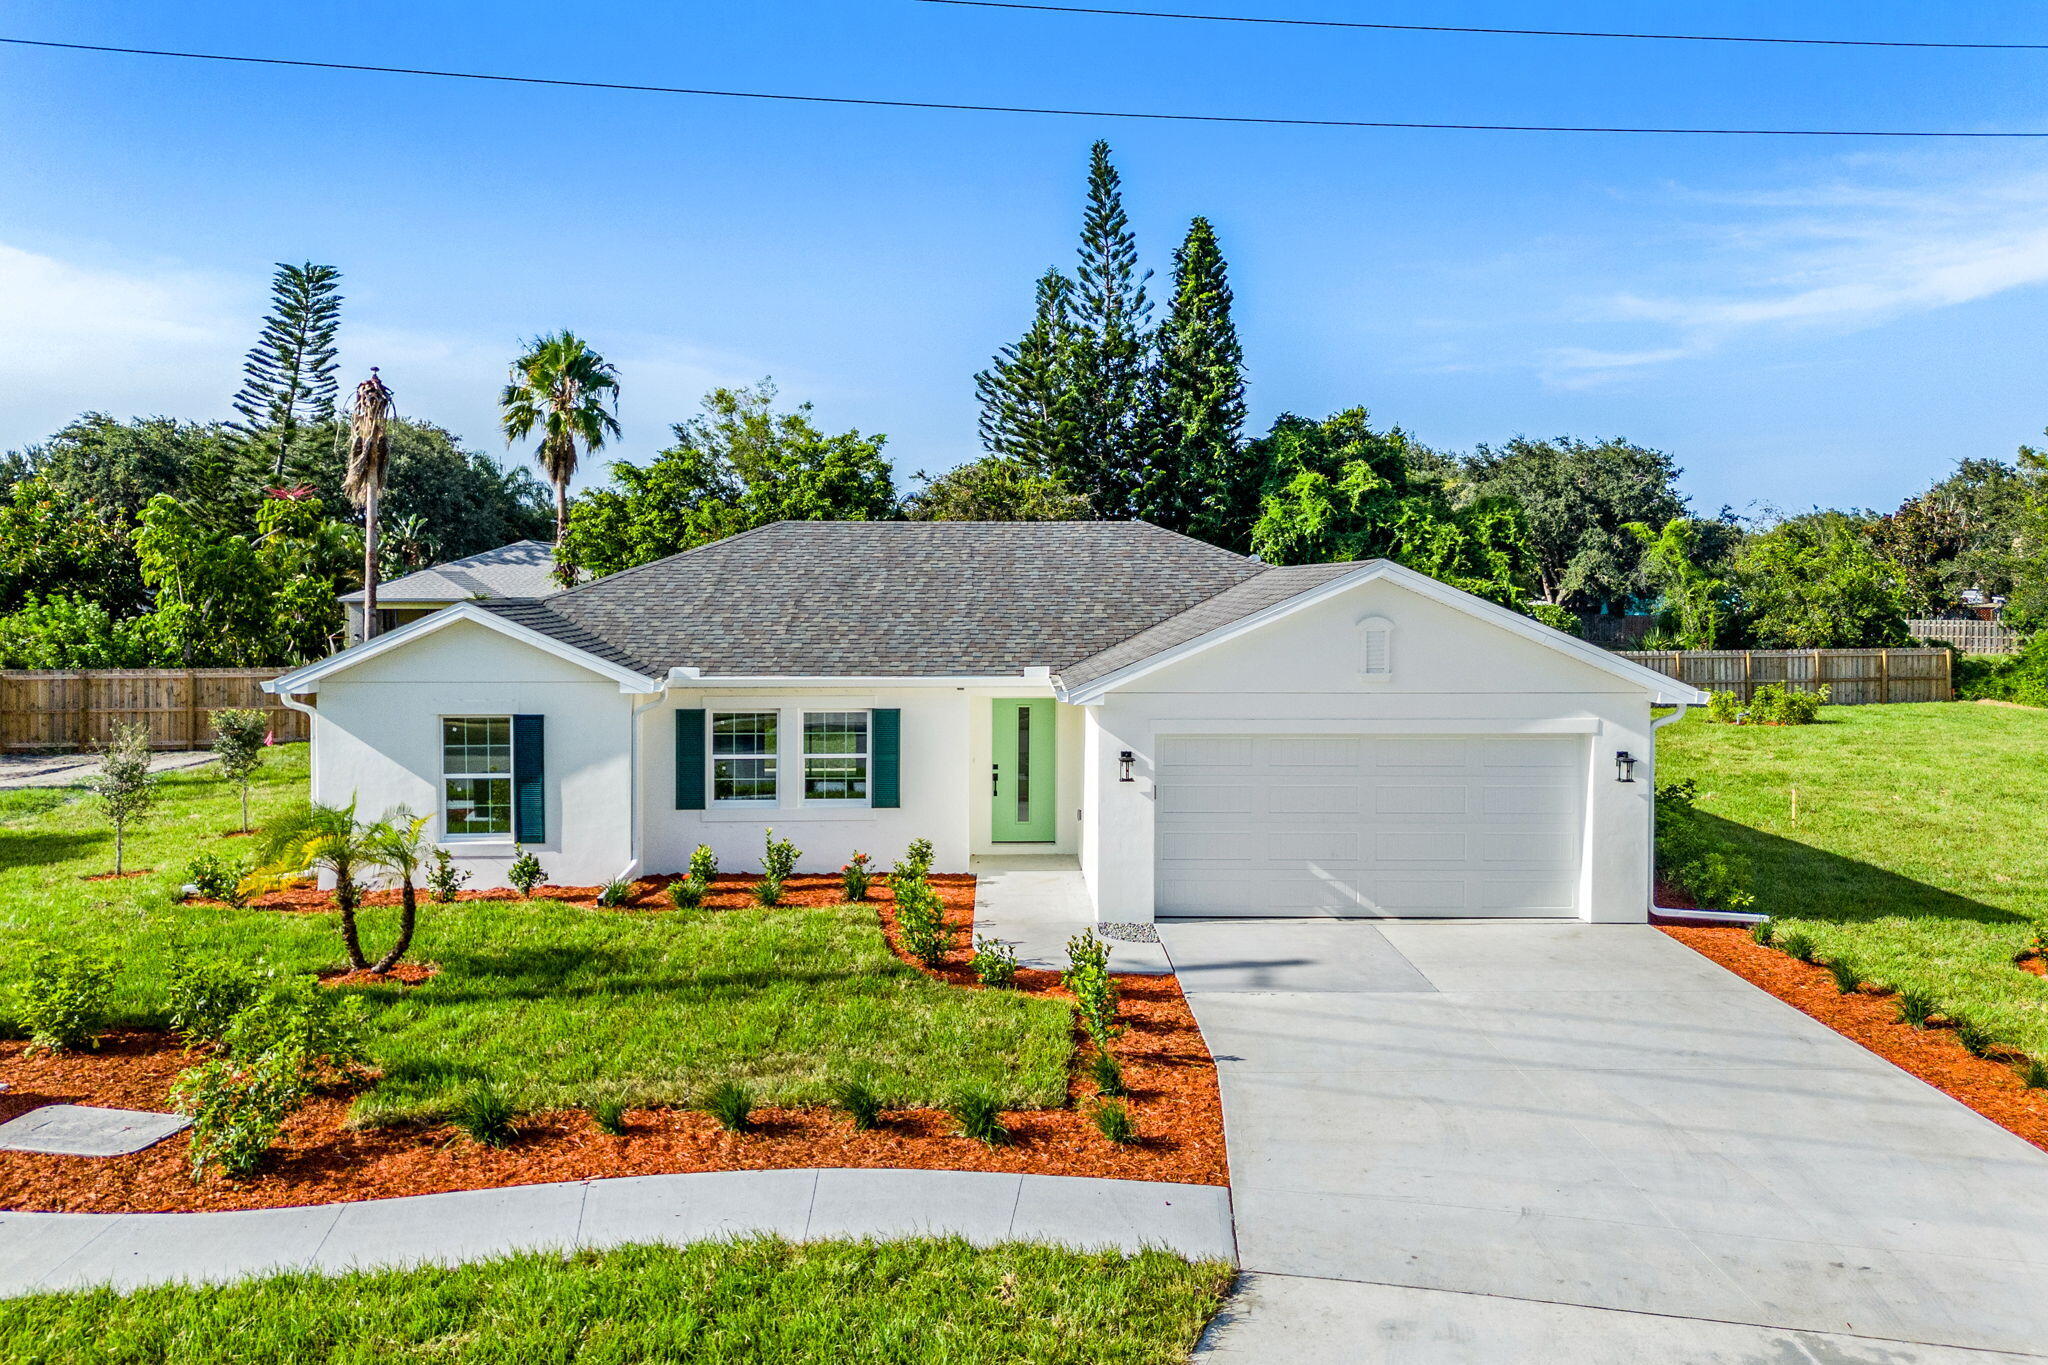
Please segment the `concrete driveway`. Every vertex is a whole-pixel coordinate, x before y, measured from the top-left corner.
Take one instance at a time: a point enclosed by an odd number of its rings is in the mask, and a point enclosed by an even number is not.
[[[1210,1362],[1399,1362],[1403,1365],[1507,1365],[1511,1362],[1738,1362],[1915,1365],[2048,1359],[2048,1156],[1648,927],[1538,923],[1188,922],[1161,924],[1161,934],[1220,1069],[1244,1287],[1197,1357]]]

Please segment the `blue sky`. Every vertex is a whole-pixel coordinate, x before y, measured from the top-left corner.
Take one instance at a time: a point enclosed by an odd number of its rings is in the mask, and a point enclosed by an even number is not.
[[[1071,258],[1088,142],[1112,141],[1148,262],[1162,272],[1191,214],[1216,222],[1234,273],[1257,421],[1360,404],[1441,449],[1526,435],[1620,435],[1673,452],[1696,506],[1892,505],[1968,456],[2006,456],[2048,424],[2048,144],[1600,137],[1257,128],[866,109],[556,90],[0,48],[0,449],[35,440],[81,409],[222,415],[277,259],[330,261],[346,272],[345,377],[379,363],[405,409],[494,450],[492,400],[520,336],[574,326],[620,366],[625,457],[650,455],[707,386],[771,376],[829,425],[885,432],[900,471],[944,469],[976,454],[971,374],[1026,322],[1034,276]],[[1152,110],[1462,121],[2048,129],[2040,104],[2048,56],[1380,34],[981,11],[895,0],[540,4],[0,2],[0,35],[768,91]],[[1204,0],[1187,9],[1479,25],[1683,28],[1770,34],[2048,42],[2048,13],[2026,3],[1671,5]]]

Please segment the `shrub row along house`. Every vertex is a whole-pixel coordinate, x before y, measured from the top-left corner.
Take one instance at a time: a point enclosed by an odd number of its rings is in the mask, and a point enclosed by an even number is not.
[[[1567,916],[1640,922],[1651,900],[1652,706],[1704,702],[1694,689],[1385,560],[1277,568],[1144,523],[780,522],[544,598],[464,601],[267,684],[313,717],[313,797],[432,813],[438,837],[484,882],[501,882],[517,846],[539,851],[554,880],[571,885],[679,871],[700,842],[729,866],[751,865],[769,827],[805,849],[808,870],[834,870],[856,850],[890,850],[930,833],[942,868],[969,868],[978,856],[1042,852],[1077,859],[1101,921],[1208,915]]]

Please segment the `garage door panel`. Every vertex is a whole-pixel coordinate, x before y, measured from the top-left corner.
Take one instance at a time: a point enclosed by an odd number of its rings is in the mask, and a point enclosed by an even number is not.
[[[1158,757],[1157,908],[1161,916],[1566,916],[1576,913],[1587,752],[1583,738],[1565,736],[1463,737],[1204,736],[1163,738]]]

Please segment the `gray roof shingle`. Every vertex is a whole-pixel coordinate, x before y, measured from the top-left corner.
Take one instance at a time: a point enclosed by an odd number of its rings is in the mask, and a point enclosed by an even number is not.
[[[380,605],[401,602],[454,602],[474,599],[547,597],[561,590],[554,579],[553,546],[547,543],[523,540],[469,557],[425,568],[379,584]],[[362,602],[364,594],[360,590],[341,596],[343,602]]]
[[[1232,588],[1276,572],[1250,559],[1145,523],[780,522],[594,581],[535,603],[482,603],[491,610],[654,677],[687,665],[714,676],[939,676],[1013,674],[1035,664],[1066,669]]]

